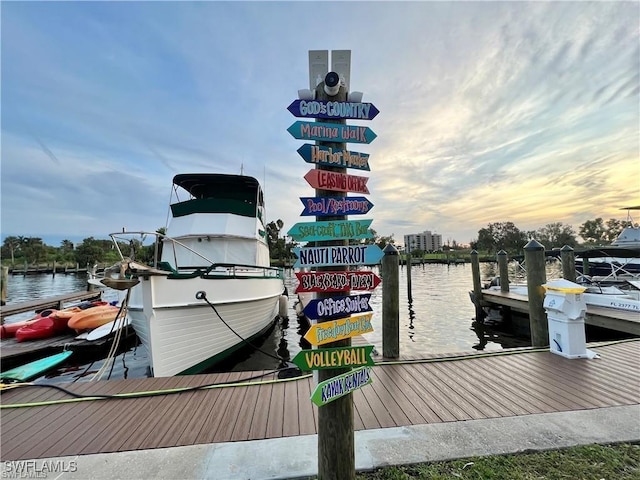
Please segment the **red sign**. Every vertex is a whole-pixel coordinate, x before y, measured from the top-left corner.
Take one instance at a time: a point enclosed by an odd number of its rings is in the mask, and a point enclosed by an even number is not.
[[[312,188],[317,189],[335,191],[361,193],[368,194],[370,193],[366,185],[369,178],[365,177],[345,174],[325,170],[311,169],[304,177]]]
[[[304,292],[342,292],[350,290],[370,291],[375,289],[380,284],[381,279],[371,271],[327,271],[323,272],[295,272],[299,283],[295,293]]]

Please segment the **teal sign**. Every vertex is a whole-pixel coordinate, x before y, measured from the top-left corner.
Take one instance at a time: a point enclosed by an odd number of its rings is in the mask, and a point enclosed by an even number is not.
[[[365,220],[345,220],[331,221],[303,222],[297,223],[286,233],[296,241],[319,241],[345,239],[361,239],[374,238],[369,228],[372,221],[370,218]]]
[[[295,121],[287,130],[295,139],[322,141],[340,143],[360,143],[369,144],[378,136],[368,127],[352,125],[312,122]]]

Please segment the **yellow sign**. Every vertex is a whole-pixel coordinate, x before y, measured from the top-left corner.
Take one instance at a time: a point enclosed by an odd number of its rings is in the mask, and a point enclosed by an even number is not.
[[[318,323],[311,326],[311,327],[303,337],[311,344],[316,346],[337,341],[373,331],[371,324],[373,314],[370,313],[362,315],[356,315],[340,319]]]

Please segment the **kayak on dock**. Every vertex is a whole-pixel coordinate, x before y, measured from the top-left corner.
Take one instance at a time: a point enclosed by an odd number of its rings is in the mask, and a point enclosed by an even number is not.
[[[48,338],[63,333],[68,330],[68,325],[69,319],[64,317],[60,318],[55,315],[55,313],[37,320],[29,324],[18,329],[15,334],[16,341],[18,342]]]
[[[62,363],[70,357],[73,352],[68,350],[26,364],[12,369],[5,372],[0,373],[0,381],[5,382],[23,382],[28,381],[41,375],[47,371]]]

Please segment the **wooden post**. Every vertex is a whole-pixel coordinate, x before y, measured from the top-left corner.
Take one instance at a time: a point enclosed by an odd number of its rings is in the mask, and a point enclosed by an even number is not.
[[[55,278],[56,270],[56,260],[53,260],[53,264],[52,273]]]
[[[561,248],[561,258],[563,274],[563,278],[567,280],[575,283],[576,279],[575,259],[574,250],[570,246],[566,245]]]
[[[411,251],[406,254],[407,283],[407,287],[408,297],[409,302],[412,302],[412,281],[411,276],[412,258]]]
[[[530,328],[531,342],[533,347],[544,347],[549,345],[548,323],[545,311],[543,306],[544,298],[544,288],[541,286],[546,283],[545,253],[545,247],[532,238],[524,247],[524,255],[527,275],[528,300],[530,323]]]
[[[474,299],[476,314],[476,321],[479,322],[483,319],[483,313],[481,305],[482,299],[482,293],[480,272],[478,252],[476,250],[472,250],[470,254],[471,260],[473,283]]]
[[[382,307],[382,331],[383,357],[390,358],[399,358],[399,257],[398,250],[391,244],[387,244],[383,251],[385,255],[382,259],[381,264],[381,273],[383,278]]]
[[[500,250],[497,254],[498,264],[499,268],[500,288],[502,293],[506,293],[509,292],[509,287],[508,264],[508,258],[507,254],[504,250]]]
[[[6,265],[1,267],[0,282],[0,305],[6,305],[6,296],[8,281],[8,273],[9,269]],[[0,323],[4,323],[1,320]]]

